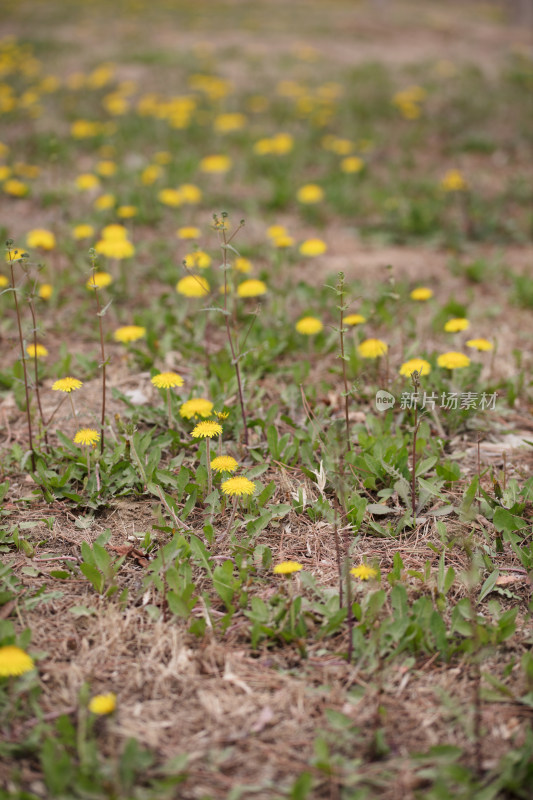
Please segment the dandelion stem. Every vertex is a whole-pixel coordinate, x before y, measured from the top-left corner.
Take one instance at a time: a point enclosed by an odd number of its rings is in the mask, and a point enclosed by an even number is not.
[[[169,431],[170,429],[171,431],[173,422],[172,411],[171,396],[170,391],[170,387],[167,387],[167,401],[168,419],[168,423]]]
[[[229,534],[233,524],[235,517],[236,510],[238,498],[236,494],[233,499],[233,503],[232,510],[229,522],[225,533],[226,538]]]
[[[43,434],[46,447],[48,452],[49,447],[47,432],[40,396],[38,370],[37,345],[37,337],[36,318],[34,304],[31,295],[28,299],[28,303],[32,317],[33,331],[34,359],[34,369],[35,391],[39,413],[43,429]]]
[[[72,394],[71,390],[68,394],[74,418],[76,418],[77,415],[72,395]]]
[[[206,437],[206,458],[207,476],[208,484],[207,493],[209,497],[212,491],[212,474],[210,460],[210,441],[209,437]]]
[[[344,390],[345,424],[346,424],[347,450],[351,451],[351,436],[349,416],[349,395],[347,377],[347,372],[344,339],[343,317],[345,308],[344,301],[344,274],[340,271],[337,289],[340,298],[340,302],[338,307],[340,312],[340,326],[339,331],[342,366]]]
[[[105,432],[106,394],[106,365],[102,315],[98,292],[99,290],[95,279],[96,263],[96,258],[92,257],[91,261],[92,273],[92,282],[94,290],[97,310],[97,314],[99,325],[99,331],[101,355],[102,381],[102,394],[101,417],[101,427],[100,450],[102,454],[104,450]]]
[[[11,275],[11,283],[14,296],[17,320],[21,357],[23,368],[25,391],[26,409],[29,443],[31,454],[32,471],[35,472],[36,466],[31,420],[30,404],[26,358],[24,348],[20,312],[14,275],[13,260],[8,246],[8,252]]]

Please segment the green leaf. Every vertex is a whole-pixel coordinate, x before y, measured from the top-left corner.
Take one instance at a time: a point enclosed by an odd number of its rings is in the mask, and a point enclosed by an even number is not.
[[[480,594],[478,598],[478,603],[482,602],[488,594],[490,594],[494,587],[499,576],[499,571],[500,570],[496,569],[488,576],[483,585]]]
[[[96,567],[88,563],[84,562],[80,566],[80,570],[89,581],[97,592],[101,594],[104,588],[105,582],[104,576],[100,573]]]
[[[513,532],[511,531],[519,530],[525,526],[524,520],[522,518],[514,516],[511,512],[506,509],[500,507],[495,510],[493,521],[495,527],[498,532]]]

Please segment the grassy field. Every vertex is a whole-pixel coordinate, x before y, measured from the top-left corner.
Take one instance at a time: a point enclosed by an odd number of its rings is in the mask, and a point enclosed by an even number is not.
[[[533,86],[532,36],[503,3],[310,2],[84,2],[7,2],[0,45],[0,225],[6,245],[0,268],[0,798],[168,799],[480,800],[532,798],[533,774],[532,538]]]

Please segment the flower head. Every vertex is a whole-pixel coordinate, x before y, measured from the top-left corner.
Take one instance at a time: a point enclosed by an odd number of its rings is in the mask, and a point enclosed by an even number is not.
[[[252,495],[255,490],[255,483],[247,478],[242,476],[230,478],[221,484],[221,488],[224,494],[231,496],[237,496]]]
[[[166,188],[161,190],[158,194],[158,198],[160,202],[166,205],[172,207],[176,207],[182,204],[182,198],[180,190],[170,188]]]
[[[377,570],[364,564],[362,564],[357,567],[351,568],[350,573],[361,580],[365,581],[371,578],[375,578],[377,575]]]
[[[297,193],[297,198],[300,203],[305,204],[314,204],[322,201],[324,197],[324,191],[318,184],[306,184],[299,189]]]
[[[202,199],[202,192],[200,188],[193,184],[183,184],[178,187],[181,195],[182,201],[185,204],[194,205],[200,203]]]
[[[482,338],[475,339],[467,340],[466,345],[469,347],[475,349],[479,351],[488,351],[493,350],[493,344],[486,339]]]
[[[417,287],[411,291],[410,296],[412,300],[419,301],[425,301],[429,299],[433,296],[433,292],[430,288],[424,287]]]
[[[237,293],[240,298],[249,298],[259,296],[265,294],[267,291],[267,286],[263,281],[256,279],[250,279],[240,283],[237,287]]]
[[[460,171],[456,169],[452,169],[445,174],[441,181],[441,186],[444,191],[449,192],[464,191],[468,188],[468,184]]]
[[[380,339],[370,338],[363,341],[357,348],[360,356],[363,358],[370,359],[378,358],[387,353],[388,349],[388,345]]]
[[[186,297],[193,298],[205,297],[210,291],[210,286],[207,280],[203,276],[193,275],[187,275],[176,284],[176,291]]]
[[[465,318],[452,318],[445,323],[444,328],[445,332],[458,332],[469,329],[470,325],[469,321]]]
[[[299,252],[303,255],[309,257],[315,257],[324,254],[327,250],[327,245],[323,240],[316,238],[311,238],[302,242],[299,248]]]
[[[84,384],[79,380],[72,377],[65,377],[54,382],[52,386],[52,390],[65,392],[69,393],[78,389]]]
[[[7,249],[6,252],[5,259],[8,263],[17,261],[22,259],[25,253],[25,251],[19,248],[13,247]]]
[[[92,237],[94,234],[94,227],[89,224],[79,224],[74,227],[73,232],[73,237],[75,240],[79,240]]]
[[[294,239],[289,235],[281,235],[272,239],[272,243],[276,248],[281,249],[285,249],[294,246]]]
[[[112,275],[110,273],[102,271],[97,271],[90,277],[86,283],[86,288],[90,290],[94,290],[106,288],[108,286],[112,283],[113,279]]]
[[[0,677],[19,676],[33,669],[34,665],[33,659],[22,649],[14,645],[7,645],[0,648]]]
[[[4,192],[9,195],[13,197],[23,197],[28,194],[29,188],[27,184],[15,178],[11,178],[4,183],[2,187]]]
[[[146,336],[146,327],[135,325],[126,325],[128,326],[123,326],[116,329],[113,336],[115,341],[123,343],[127,343],[136,341]]]
[[[190,419],[198,416],[205,417],[203,418],[210,416],[213,410],[213,403],[205,398],[192,398],[181,405],[179,413],[183,418]]]
[[[108,241],[126,241],[128,238],[128,232],[125,226],[115,223],[107,225],[102,229],[101,236],[103,240]]]
[[[106,715],[112,713],[116,707],[116,695],[113,693],[107,693],[93,696],[90,701],[88,707],[91,712],[98,715]]]
[[[95,246],[95,251],[111,259],[115,259],[120,260],[131,257],[135,254],[135,249],[133,244],[127,239],[105,239],[105,238],[98,241]]]
[[[94,446],[100,439],[100,434],[97,430],[86,428],[77,431],[73,439],[73,443],[85,446]]]
[[[199,228],[194,226],[185,226],[179,228],[176,233],[177,237],[181,239],[195,239],[199,237],[201,232]]]
[[[350,326],[354,326],[365,323],[367,319],[363,315],[359,314],[352,314],[347,316],[343,318],[343,323]]]
[[[54,234],[46,229],[35,229],[27,233],[26,239],[28,247],[35,248],[40,248],[47,251],[54,249],[56,242]]]
[[[212,469],[216,472],[228,472],[232,473],[236,470],[238,466],[238,462],[234,458],[230,456],[218,456],[213,459],[210,463]]]
[[[43,345],[38,343],[35,345],[32,343],[27,345],[26,349],[27,353],[30,358],[45,358],[48,356],[48,352],[47,348]]]
[[[289,560],[280,563],[274,566],[273,571],[275,574],[279,574],[286,575],[294,573],[299,571],[304,567],[298,562]]]
[[[174,372],[163,372],[152,377],[151,380],[152,384],[157,388],[166,389],[182,386],[184,382],[183,378],[178,374]]]
[[[39,287],[38,292],[40,298],[46,300],[50,299],[53,293],[53,285],[45,283]]]
[[[201,159],[200,164],[200,171],[207,173],[225,173],[231,168],[232,164],[231,159],[225,155],[210,155]]]
[[[465,354],[458,352],[451,351],[440,355],[437,359],[438,366],[451,370],[459,368],[463,368],[469,366],[471,360]]]
[[[431,366],[429,362],[421,358],[413,358],[403,363],[400,368],[399,374],[406,377],[410,377],[414,370],[424,376],[429,374],[431,370]]]
[[[122,205],[117,208],[117,215],[119,218],[126,219],[135,217],[137,215],[138,211],[137,207],[132,205]]]
[[[296,323],[295,327],[298,332],[304,335],[314,335],[322,331],[324,326],[320,319],[312,316],[307,316],[302,318]]]
[[[9,281],[7,277],[3,275],[0,274],[0,290],[5,288],[5,287],[9,285]]]
[[[211,266],[212,260],[208,253],[200,250],[185,254],[184,262],[187,269],[192,269],[196,268],[205,269]]]
[[[365,163],[360,157],[356,156],[349,156],[342,159],[341,164],[341,170],[346,173],[349,174],[357,173],[363,170]]]
[[[194,438],[212,438],[222,434],[222,427],[218,422],[207,420],[198,423],[193,430],[191,434]]]
[[[76,179],[76,185],[79,190],[84,191],[88,191],[97,188],[100,184],[100,180],[97,175],[90,173],[84,173],[79,175]]]

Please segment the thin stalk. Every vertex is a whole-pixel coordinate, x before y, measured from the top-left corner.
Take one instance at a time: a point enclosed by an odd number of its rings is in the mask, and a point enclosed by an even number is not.
[[[32,471],[36,471],[36,465],[31,420],[30,404],[28,380],[25,352],[24,351],[23,337],[17,293],[14,276],[13,261],[10,256],[11,283],[14,296],[20,347],[23,370],[25,390],[26,410],[28,432],[31,455]],[[8,253],[10,257],[9,249]]]
[[[172,411],[171,396],[170,391],[170,387],[167,387],[167,401],[168,423],[168,427],[171,431],[173,422]]]
[[[235,517],[236,510],[238,498],[236,494],[233,499],[233,505],[231,514],[229,522],[224,536],[227,537],[229,534],[233,524]]]
[[[349,404],[348,400],[349,396],[347,376],[346,358],[345,354],[343,318],[345,308],[344,301],[344,275],[341,271],[339,274],[338,290],[340,297],[340,303],[338,307],[340,314],[340,326],[339,331],[341,355],[344,389],[345,420],[347,441],[346,445],[349,452],[351,449],[351,436],[349,416]]]
[[[227,238],[225,229],[222,229],[223,246],[222,250],[223,254],[224,290],[224,305],[226,332],[230,348],[232,359],[235,369],[238,388],[238,392],[244,429],[244,437],[245,445],[248,446],[249,442],[246,412],[245,410],[242,385],[238,355],[235,347],[231,330],[227,305],[227,272],[228,268],[227,259],[227,246],[234,237],[237,231],[228,239]]]
[[[205,442],[206,440],[206,465],[207,469],[208,489],[207,494],[210,495],[212,491],[212,474],[210,460],[210,438],[206,436]]]
[[[96,264],[94,258],[92,261],[92,282],[94,285],[94,290],[97,310],[97,314],[99,325],[99,331],[101,355],[102,381],[101,426],[100,451],[102,454],[104,450],[105,432],[106,394],[106,364],[102,316],[103,313],[101,309],[99,297],[99,290],[94,279]]]
[[[414,425],[412,451],[412,464],[411,487],[411,498],[414,526],[416,526],[416,446],[418,427],[418,409],[416,396],[420,385],[420,373],[416,371],[412,371],[411,378],[415,392],[414,421]]]
[[[32,317],[33,331],[34,359],[34,369],[35,391],[39,413],[43,429],[43,435],[47,451],[49,451],[49,445],[46,426],[40,396],[38,371],[37,344],[37,333],[35,309],[31,295],[28,299],[28,303]]]

